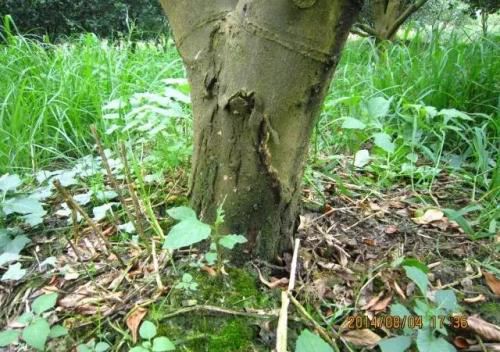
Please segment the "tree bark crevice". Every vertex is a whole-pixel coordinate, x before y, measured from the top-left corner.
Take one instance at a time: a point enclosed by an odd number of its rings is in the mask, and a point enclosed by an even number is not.
[[[297,0],[213,0],[160,0],[168,16],[190,81],[194,121],[194,150],[190,183],[191,205],[205,222],[213,222],[217,208],[224,200],[225,218],[223,232],[245,234],[249,242],[237,256],[241,260],[256,255],[267,260],[273,260],[284,250],[290,247],[299,209],[303,169],[314,124],[340,56],[340,52],[361,5],[361,1],[343,0],[321,0],[301,2],[304,6],[297,6]]]

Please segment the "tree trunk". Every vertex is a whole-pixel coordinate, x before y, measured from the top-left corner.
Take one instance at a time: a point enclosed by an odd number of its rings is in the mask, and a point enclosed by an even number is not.
[[[373,17],[374,29],[377,34],[377,38],[376,39],[381,41],[386,40],[393,40],[397,30],[395,31],[392,30],[393,25],[397,20],[401,14],[403,10],[403,0],[373,0]]]
[[[190,187],[192,207],[199,212],[202,219],[209,222],[214,220],[217,207],[224,202],[225,218],[224,232],[247,235],[248,243],[240,259],[256,256],[266,260],[273,260],[284,250],[289,248],[295,227],[301,196],[301,182],[310,138],[317,114],[323,101],[351,26],[361,6],[361,1],[345,0],[160,0],[168,16],[178,49],[184,61],[192,89],[191,93],[194,118],[194,149]]]

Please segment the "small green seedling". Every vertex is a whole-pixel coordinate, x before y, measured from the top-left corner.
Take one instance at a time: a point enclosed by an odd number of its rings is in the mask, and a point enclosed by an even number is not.
[[[307,329],[304,329],[301,333],[297,340],[295,352],[306,352],[310,351],[319,352],[333,352],[332,347],[320,337]]]
[[[161,336],[156,337],[157,333],[156,326],[150,321],[145,320],[141,325],[139,330],[139,334],[143,340],[140,345],[132,348],[129,352],[160,352],[173,351],[175,350],[175,346],[167,337]]]
[[[211,239],[211,243],[209,251],[205,254],[204,259],[208,265],[212,265],[217,264],[219,271],[222,271],[223,266],[226,261],[223,257],[223,249],[232,250],[238,244],[242,244],[248,242],[244,236],[235,234],[223,235],[220,228],[224,221],[224,212],[221,204],[217,211],[216,221],[213,226],[204,223],[197,219],[196,213],[191,208],[185,207],[178,207],[167,210],[169,216],[181,222],[172,227],[166,238],[163,248],[173,250],[193,245],[209,238]]]
[[[88,342],[89,343],[77,345],[77,352],[105,352],[109,350],[111,346],[108,343],[104,342],[98,342],[96,343],[93,339]]]
[[[45,316],[50,315],[49,311],[53,309],[57,300],[57,293],[45,294],[35,299],[32,305],[32,311],[23,314],[17,318],[17,322],[26,326],[21,330],[15,329],[11,329],[0,332],[0,347],[5,347],[12,344],[19,344],[19,337],[29,346],[39,351],[43,351],[49,338],[56,338],[64,336],[68,333],[67,329],[61,325],[51,325]]]
[[[198,285],[197,283],[193,281],[193,278],[191,274],[185,273],[182,277],[182,281],[178,283],[175,287],[175,288],[184,290],[187,293],[189,293],[197,290]]]
[[[452,324],[453,314],[459,310],[459,306],[454,291],[450,290],[440,290],[429,292],[429,281],[427,276],[428,268],[422,263],[415,259],[408,258],[398,260],[392,265],[396,267],[401,265],[404,269],[408,278],[416,284],[422,296],[414,300],[414,306],[410,308],[413,313],[402,304],[392,304],[390,312],[391,316],[399,316],[401,320],[406,322],[406,326],[402,327],[403,335],[381,340],[379,344],[382,352],[402,352],[407,351],[414,341],[419,352],[456,352],[455,347],[445,340],[444,336],[448,336],[447,325]]]

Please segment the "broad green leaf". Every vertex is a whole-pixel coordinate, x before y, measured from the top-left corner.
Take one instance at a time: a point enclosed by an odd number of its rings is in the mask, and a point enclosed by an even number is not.
[[[8,239],[4,241],[3,242],[3,246],[1,247],[0,248],[3,252],[8,253],[19,254],[24,248],[27,244],[31,242],[31,241],[27,236],[23,235],[17,235],[12,239]]]
[[[106,216],[107,212],[111,210],[113,206],[115,206],[119,204],[117,203],[109,203],[93,208],[94,220],[94,221],[98,221],[97,222],[106,218]]]
[[[0,332],[0,347],[5,347],[16,341],[19,336],[19,332],[14,330],[7,330]]]
[[[195,218],[191,218],[182,221],[174,226],[173,226],[168,235],[164,243],[163,248],[173,250],[193,245],[202,241],[206,239],[210,236],[211,230],[210,226],[201,222]]]
[[[39,201],[43,201],[50,197],[53,193],[53,191],[52,187],[48,186],[44,187],[40,187],[34,190],[34,192],[30,193],[29,198],[35,199]]]
[[[342,123],[342,128],[347,129],[361,129],[361,130],[366,128],[366,124],[365,124],[361,121],[355,118],[351,117],[347,117],[346,119],[345,117],[343,124]]]
[[[306,329],[301,332],[301,333],[297,341],[296,346],[295,352],[333,352],[333,350],[328,343],[327,343],[320,337]]]
[[[160,352],[171,351],[175,350],[175,346],[167,337],[161,336],[156,338],[153,341],[152,351],[155,352]]]
[[[373,136],[375,145],[382,149],[388,153],[394,153],[395,150],[395,146],[391,138],[388,134],[384,133],[375,133]]]
[[[189,96],[184,94],[178,90],[171,87],[167,87],[164,93],[165,97],[171,98],[185,104],[190,104],[191,100]]]
[[[136,232],[136,230],[133,223],[132,222],[128,222],[124,224],[118,226],[118,230],[129,234],[135,234]]]
[[[112,190],[107,190],[103,191],[99,191],[94,194],[97,200],[101,202],[104,202],[112,200],[118,197],[118,193]]]
[[[459,307],[455,293],[451,290],[440,290],[436,292],[435,293],[435,301],[439,308],[445,309],[448,313],[453,313],[457,311]]]
[[[23,330],[22,337],[25,342],[30,346],[40,351],[44,350],[46,342],[49,336],[50,332],[50,326],[48,322],[44,319],[38,319],[30,325]]]
[[[81,344],[77,346],[77,352],[94,352],[94,350],[86,344]]]
[[[383,117],[384,117],[389,113],[390,105],[391,101],[386,99],[382,97],[377,97],[370,99],[367,103],[367,110],[369,115],[374,118]]]
[[[392,316],[397,316],[402,318],[406,316],[407,317],[411,316],[410,312],[404,305],[400,304],[394,304],[390,306],[390,312]],[[411,332],[411,328],[410,330],[407,326],[402,330],[406,333],[404,334],[410,334]]]
[[[150,352],[150,350],[141,346],[136,346],[129,350],[129,352]]]
[[[189,273],[185,273],[182,278],[182,282],[187,283],[189,283],[193,281],[193,277]]]
[[[456,352],[456,349],[442,337],[436,338],[430,329],[420,329],[418,331],[416,343],[419,351],[422,352]]]
[[[151,349],[152,345],[153,344],[149,341],[144,341],[142,344],[143,347],[149,350]]]
[[[42,313],[51,309],[55,306],[57,299],[57,293],[51,293],[49,294],[44,294],[40,296],[35,299],[32,305],[32,308],[35,314],[39,315]]]
[[[0,255],[0,266],[4,266],[5,264],[19,260],[20,256],[19,254],[9,253],[4,253]]]
[[[15,191],[22,183],[22,182],[19,176],[15,174],[13,175],[6,174],[2,176],[0,176],[0,193],[6,193],[9,191]]]
[[[176,220],[180,220],[180,221],[194,218],[195,220],[196,218],[196,214],[193,209],[186,207],[182,206],[180,207],[172,208],[167,211],[167,214],[172,218]]]
[[[367,165],[370,161],[370,154],[368,150],[364,149],[360,150],[355,154],[354,162],[354,166],[358,168],[362,168]]]
[[[407,277],[415,283],[419,288],[423,296],[427,296],[428,286],[429,282],[426,274],[421,270],[415,267],[408,266],[404,266],[404,268],[406,272]]]
[[[76,202],[81,205],[87,205],[91,200],[92,192],[88,192],[82,194],[74,195],[73,198],[75,201]]]
[[[57,262],[57,258],[55,257],[49,257],[44,260],[44,261],[40,263],[40,267],[42,268],[50,266],[55,267],[56,267]]]
[[[145,320],[141,325],[139,331],[140,336],[144,339],[148,340],[151,339],[156,336],[157,332],[156,327],[152,322]]]
[[[16,263],[14,264],[9,266],[7,272],[5,272],[0,281],[6,281],[11,280],[16,281],[22,279],[25,275],[27,271],[21,267],[21,263]]]
[[[469,115],[461,111],[454,109],[443,109],[439,111],[439,115],[441,115],[445,117],[446,121],[451,120],[449,119],[457,118],[468,121],[475,121]]]
[[[50,331],[49,337],[52,338],[56,338],[60,337],[65,336],[68,334],[68,330],[66,328],[61,325],[53,325]]]
[[[415,267],[427,274],[429,271],[428,267],[423,263],[418,260],[419,259],[408,257],[403,260],[401,264],[402,266]]]
[[[243,244],[247,242],[247,240],[244,236],[240,235],[227,235],[223,237],[219,240],[219,244],[224,247],[231,250],[238,244]]]
[[[99,342],[95,345],[94,350],[96,352],[105,352],[109,350],[111,346],[108,343],[104,342]]]
[[[214,265],[216,263],[217,259],[217,253],[215,252],[209,252],[205,254],[205,259],[208,265]]]
[[[24,313],[16,319],[17,322],[24,325],[28,325],[33,319],[34,318],[34,314],[31,312],[26,312]]]
[[[55,179],[59,181],[63,187],[68,187],[77,184],[78,182],[76,178],[76,172],[74,171],[64,171],[56,176],[55,175],[53,179]]]
[[[47,214],[44,210],[43,212],[39,213],[35,213],[22,216],[23,219],[25,223],[26,223],[32,227],[35,227],[43,223],[44,216]]]
[[[16,197],[7,200],[3,204],[3,210],[6,215],[14,214],[15,213],[23,215],[32,214],[45,214],[42,204],[37,200],[33,198],[27,197]]]
[[[407,336],[398,336],[392,338],[381,340],[378,344],[380,347],[382,352],[403,352],[407,350],[411,345],[412,341],[411,337]]]

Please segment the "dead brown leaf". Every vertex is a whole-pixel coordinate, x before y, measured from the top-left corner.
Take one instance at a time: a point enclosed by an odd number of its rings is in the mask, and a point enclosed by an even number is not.
[[[369,310],[373,311],[384,311],[392,300],[392,295],[390,295],[378,302]]]
[[[382,291],[376,296],[371,299],[370,300],[366,305],[361,308],[363,310],[368,310],[372,308],[372,307],[378,303],[383,296],[384,295],[384,291]]]
[[[363,329],[361,330],[350,330],[343,333],[342,336],[344,339],[356,346],[361,347],[372,347],[376,345],[381,339],[381,337],[375,333],[368,329]]]
[[[394,285],[393,285],[396,292],[401,298],[405,300],[407,299],[405,294],[404,293],[402,289],[396,281],[394,281]]]
[[[495,342],[500,342],[500,327],[485,321],[477,316],[471,316],[467,318],[468,328],[485,340]]]
[[[218,276],[217,275],[216,271],[212,268],[208,266],[204,266],[200,268],[202,269],[201,270],[206,272],[209,276],[214,277]]]
[[[137,332],[140,324],[142,320],[147,313],[147,309],[143,308],[144,307],[139,307],[130,313],[126,320],[127,327],[128,327],[131,332],[134,345],[137,341]]]
[[[425,225],[429,224],[433,222],[442,220],[444,216],[444,214],[441,210],[434,208],[430,208],[425,211],[422,215],[412,218],[413,221],[417,224],[421,225]]]
[[[485,278],[487,284],[495,295],[498,296],[500,296],[500,281],[495,275],[485,271],[483,271],[483,274]]]
[[[462,349],[468,348],[470,346],[468,342],[467,343],[467,339],[461,336],[457,336],[453,339],[453,343],[457,348]]]
[[[399,232],[399,228],[395,225],[390,225],[386,227],[384,231],[387,234],[394,234]]]

